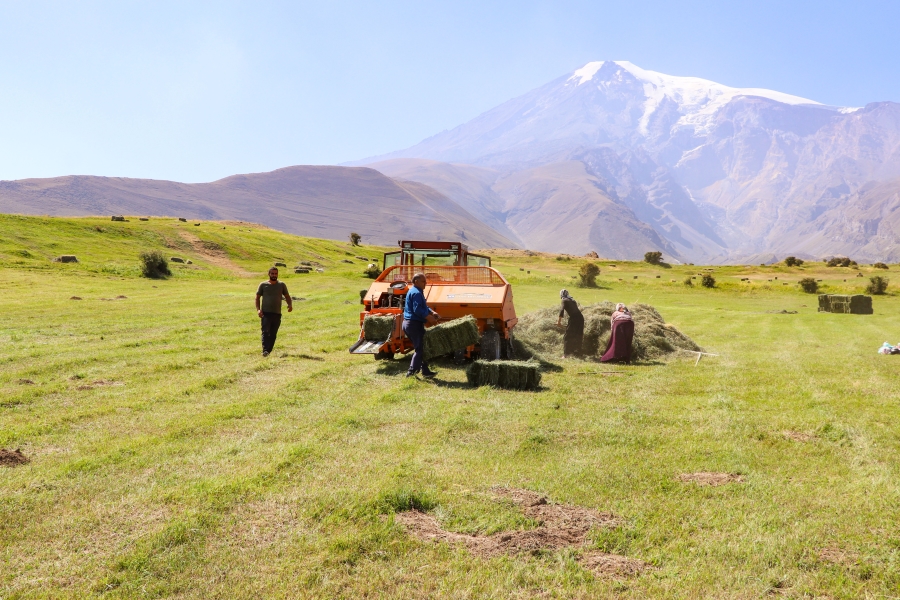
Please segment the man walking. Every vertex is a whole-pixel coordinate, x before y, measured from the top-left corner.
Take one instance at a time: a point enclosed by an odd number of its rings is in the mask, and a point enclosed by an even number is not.
[[[260,283],[256,295],[255,304],[258,315],[261,319],[262,345],[262,356],[268,356],[271,352],[275,343],[278,330],[281,323],[281,312],[282,298],[287,301],[288,312],[292,312],[292,300],[284,283],[278,280],[279,270],[273,267],[268,272],[269,280]]]
[[[428,378],[433,377],[437,374],[430,370],[425,361],[424,354],[425,323],[431,320],[437,320],[441,317],[428,307],[423,292],[426,286],[426,276],[422,273],[416,273],[412,279],[413,286],[407,294],[404,308],[402,328],[404,332],[413,344],[414,352],[406,377],[414,376],[421,370],[423,375]]]

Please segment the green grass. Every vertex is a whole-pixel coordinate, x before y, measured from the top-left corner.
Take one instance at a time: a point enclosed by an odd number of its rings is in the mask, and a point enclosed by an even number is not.
[[[391,365],[346,353],[358,334],[359,290],[368,284],[354,255],[378,255],[372,247],[298,238],[268,230],[155,219],[148,222],[0,217],[0,448],[22,448],[32,462],[0,471],[0,597],[359,598],[512,598],[679,597],[752,598],[776,592],[791,597],[875,598],[900,596],[900,535],[896,525],[900,415],[896,391],[897,358],[874,354],[883,341],[900,342],[900,298],[876,297],[872,316],[818,314],[815,297],[780,283],[814,275],[835,293],[859,293],[866,280],[843,268],[716,267],[717,289],[683,286],[683,277],[702,268],[602,261],[598,289],[579,289],[572,278],[582,261],[510,255],[496,262],[513,283],[518,313],[556,304],[560,287],[568,287],[579,302],[646,302],[717,357],[608,368],[571,360],[544,374],[542,392],[519,392],[466,387],[464,368],[441,363],[437,383],[403,379],[404,363]],[[393,523],[390,513],[411,508],[430,510],[448,530],[485,533],[535,526],[513,507],[491,501],[490,487],[498,484],[539,490],[554,499],[618,514],[626,525],[591,535],[591,547],[644,560],[657,567],[631,579],[597,578],[578,566],[572,550],[483,560],[459,548],[418,542]],[[285,318],[273,356],[261,358],[252,294],[265,269],[279,257],[289,264],[312,258],[326,265],[326,273],[286,276],[292,295],[304,297]],[[138,278],[137,253],[154,247],[195,261],[165,281]],[[242,277],[177,244],[179,227],[223,247],[235,266],[258,276]],[[678,474],[698,471],[740,472],[746,483],[707,488],[676,481]],[[839,549],[847,558],[839,565],[819,558],[821,549]],[[58,254],[78,254],[76,265],[49,262]],[[594,370],[622,370],[623,376],[579,375]],[[809,442],[791,440],[784,431],[810,434]]]

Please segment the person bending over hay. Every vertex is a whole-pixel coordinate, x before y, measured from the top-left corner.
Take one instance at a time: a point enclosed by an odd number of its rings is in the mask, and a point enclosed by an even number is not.
[[[585,323],[584,318],[575,300],[570,295],[568,290],[564,289],[560,291],[561,305],[557,326],[561,326],[562,318],[564,314],[568,315],[567,325],[564,337],[563,359],[576,355],[581,356],[582,350]]]
[[[631,359],[634,334],[634,322],[631,313],[623,303],[618,303],[610,318],[611,324],[611,335],[605,352],[601,358],[601,362],[623,362],[630,363]]]

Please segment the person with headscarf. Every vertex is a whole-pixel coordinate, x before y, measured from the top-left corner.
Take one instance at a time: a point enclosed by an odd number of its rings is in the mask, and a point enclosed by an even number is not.
[[[634,330],[634,322],[631,313],[624,303],[618,303],[610,318],[611,322],[611,335],[605,352],[601,358],[601,362],[623,362],[630,363],[631,359]]]
[[[567,325],[564,337],[563,359],[575,355],[580,355],[582,352],[582,348],[584,329],[584,318],[574,298],[569,294],[568,290],[564,289],[560,291],[561,305],[557,326],[562,326],[562,318],[564,314],[568,315]]]

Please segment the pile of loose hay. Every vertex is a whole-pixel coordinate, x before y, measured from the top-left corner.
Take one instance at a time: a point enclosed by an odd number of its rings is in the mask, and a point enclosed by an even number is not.
[[[477,386],[488,385],[508,389],[528,390],[538,388],[541,380],[541,375],[538,363],[530,361],[526,362],[516,361],[491,361],[477,360],[470,364],[466,371],[467,379],[470,385]]]
[[[394,315],[368,315],[364,318],[363,327],[364,339],[368,341],[383,341],[390,338],[393,331],[395,319]]]
[[[703,351],[696,343],[673,326],[665,323],[662,317],[652,306],[638,303],[630,306],[635,324],[632,359],[638,360],[655,359],[680,350]],[[516,351],[528,356],[540,357],[548,359],[562,355],[564,329],[556,326],[559,309],[554,307],[542,309],[520,317],[515,329]],[[614,302],[606,302],[580,307],[585,319],[583,357],[599,359],[605,350],[610,336],[610,317],[615,308]]]
[[[470,315],[436,325],[426,330],[425,341],[425,355],[427,359],[452,353],[478,343],[481,340],[476,318]]]

